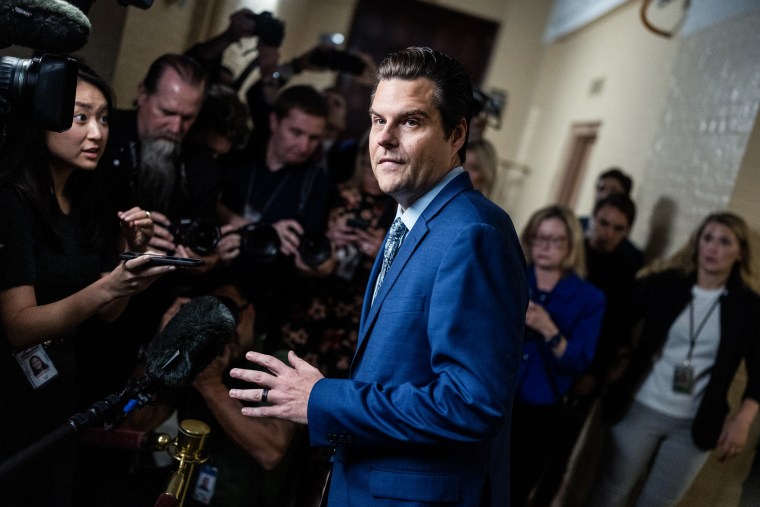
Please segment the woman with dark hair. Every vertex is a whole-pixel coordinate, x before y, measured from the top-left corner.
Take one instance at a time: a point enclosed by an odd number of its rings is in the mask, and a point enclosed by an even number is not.
[[[647,268],[638,285],[632,305],[633,317],[642,324],[640,338],[632,352],[628,366],[618,381],[612,384],[602,401],[602,418],[612,424],[602,463],[603,467],[592,496],[592,505],[609,507],[628,504],[627,498],[643,473],[647,475],[636,505],[645,506],[669,506],[676,505],[715,448],[720,461],[735,456],[745,447],[750,426],[758,411],[760,396],[760,338],[760,296],[752,288],[752,260],[746,223],[733,213],[722,212],[707,216],[685,246],[670,259]],[[742,359],[747,367],[748,380],[742,403],[735,416],[728,419],[727,392]]]
[[[518,370],[516,399],[513,413],[510,460],[512,505],[516,507],[528,504],[531,491],[536,487],[554,451],[561,447],[557,438],[563,438],[564,411],[563,399],[576,379],[586,371],[593,357],[605,307],[604,294],[581,278],[585,273],[584,240],[578,220],[569,209],[559,206],[550,206],[534,213],[520,238],[527,261],[531,295],[525,321],[526,325],[522,359]]]
[[[0,420],[0,460],[6,459],[65,422],[76,410],[76,357],[74,344],[83,324],[93,317],[108,321],[115,319],[124,308],[130,296],[143,290],[172,267],[145,267],[149,259],[146,255],[124,262],[107,272],[114,265],[120,222],[123,235],[122,247],[143,252],[152,234],[151,216],[137,207],[110,217],[103,210],[99,191],[93,176],[107,141],[110,94],[105,83],[88,68],[81,66],[79,70],[71,129],[61,133],[45,131],[35,127],[23,110],[14,111],[7,124],[7,142],[0,159],[0,273],[0,392],[5,414]],[[39,505],[66,505],[70,503],[74,456],[73,443],[66,441],[49,449],[33,464],[35,473],[19,470],[11,481],[0,483],[0,497],[5,505],[25,505],[31,493]],[[56,375],[47,375],[44,384],[27,377],[20,362],[31,354],[39,356]]]

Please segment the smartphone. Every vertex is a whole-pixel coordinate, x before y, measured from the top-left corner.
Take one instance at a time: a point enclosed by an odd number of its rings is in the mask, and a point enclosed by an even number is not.
[[[195,258],[187,258],[149,254],[143,254],[132,252],[119,253],[119,258],[125,260],[133,259],[143,255],[148,255],[151,259],[145,266],[161,266],[168,265],[180,267],[197,267],[201,265],[205,262],[203,259]]]
[[[352,217],[347,219],[346,224],[347,226],[364,230],[368,228],[370,224],[369,221],[356,217]]]

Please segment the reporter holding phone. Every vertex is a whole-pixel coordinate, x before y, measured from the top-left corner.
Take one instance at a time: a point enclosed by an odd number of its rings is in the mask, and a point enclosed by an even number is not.
[[[71,128],[62,134],[38,129],[21,107],[7,117],[7,141],[0,153],[0,282],[0,394],[4,415],[0,420],[0,460],[4,460],[64,423],[77,409],[75,341],[83,337],[89,321],[94,318],[110,322],[122,312],[130,295],[141,292],[160,276],[176,268],[170,266],[142,268],[150,260],[146,256],[116,264],[115,255],[121,226],[124,247],[143,252],[153,232],[149,214],[136,207],[115,216],[105,213],[95,171],[108,137],[108,115],[112,104],[107,84],[87,67],[80,65]],[[5,506],[24,505],[32,492],[40,505],[70,505],[75,459],[74,442],[65,441],[45,451],[41,458],[0,486],[0,497]],[[32,376],[25,366],[33,354],[49,365],[44,376]],[[109,263],[113,270],[104,273]]]

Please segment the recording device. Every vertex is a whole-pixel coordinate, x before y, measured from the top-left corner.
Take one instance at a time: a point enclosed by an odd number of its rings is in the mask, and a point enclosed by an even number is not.
[[[278,234],[274,227],[268,224],[248,224],[233,232],[241,235],[241,242],[240,247],[241,255],[250,257],[260,262],[268,262],[274,259],[279,252],[281,246],[281,242]]]
[[[124,252],[119,254],[119,258],[123,260],[130,260],[147,254],[151,258],[144,267],[161,266],[194,267],[200,266],[206,262],[202,259],[194,258],[187,258],[171,256],[150,254],[131,252]]]
[[[21,59],[8,56],[0,56],[0,114],[5,114],[15,108],[29,113],[36,125],[43,129],[60,132],[69,128],[72,122],[77,74],[77,65],[73,59],[59,56],[44,55],[30,59]],[[60,53],[74,51],[85,45],[90,33],[90,22],[81,10],[63,0],[5,0],[0,5],[0,48],[16,44],[44,51],[48,50]]]
[[[15,107],[30,113],[35,124],[43,129],[58,132],[66,130],[72,125],[77,76],[77,65],[74,59],[46,54],[32,59],[23,59],[7,56],[0,56],[0,113],[8,113]]]
[[[260,42],[268,46],[277,47],[281,46],[284,36],[284,22],[273,16],[272,12],[264,11],[258,14],[254,13],[246,13],[246,16],[255,22],[255,27],[250,36],[258,36]]]
[[[220,299],[213,296],[202,296],[193,299],[182,307],[153,341],[146,352],[146,375],[152,382],[165,387],[176,388],[186,386],[221,353],[222,349],[234,334],[236,325],[235,318],[229,309]]]
[[[214,251],[221,237],[221,233],[219,228],[213,220],[209,218],[199,218],[195,219],[185,218],[181,218],[170,226],[170,231],[174,238],[175,243],[187,246],[194,251],[202,255],[207,255]]]
[[[351,217],[347,219],[346,224],[347,226],[359,229],[366,230],[370,226],[370,222],[361,218],[357,217]]]
[[[176,388],[189,385],[195,377],[213,361],[231,339],[235,331],[236,323],[231,311],[217,298],[212,296],[203,296],[194,299],[183,306],[150,345],[146,354],[146,373],[138,380],[129,382],[125,389],[91,405],[88,409],[73,416],[60,426],[36,442],[0,464],[0,480],[21,465],[28,463],[41,452],[71,434],[102,422],[107,430],[118,426],[128,414],[147,403],[159,387]]]
[[[308,63],[314,66],[326,68],[334,71],[345,72],[350,74],[359,75],[364,71],[365,63],[362,59],[355,55],[348,52],[327,46],[319,46],[310,51],[308,58]]]
[[[472,114],[473,118],[483,114],[487,117],[491,126],[496,129],[501,127],[502,114],[507,101],[506,92],[499,90],[494,90],[489,94],[479,89],[473,89]]]
[[[85,45],[90,34],[91,26],[89,20],[82,11],[70,3],[62,0],[3,0],[0,4],[0,48],[15,44],[43,51],[50,51],[58,53],[68,53],[79,49]]]
[[[301,236],[298,249],[302,259],[306,265],[312,268],[316,268],[330,258],[332,254],[332,247],[329,239],[323,235],[315,235],[305,234]]]

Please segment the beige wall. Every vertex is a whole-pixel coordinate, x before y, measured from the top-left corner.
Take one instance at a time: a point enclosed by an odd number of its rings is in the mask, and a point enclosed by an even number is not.
[[[634,196],[640,187],[646,159],[654,138],[666,95],[673,55],[677,52],[679,42],[656,37],[645,31],[639,20],[638,2],[630,2],[587,27],[545,48],[534,94],[530,101],[530,120],[519,139],[516,162],[526,165],[531,171],[518,192],[510,192],[512,202],[507,203],[519,228],[526,222],[532,212],[554,200],[571,125],[577,122],[601,122],[599,134],[577,202],[576,211],[580,214],[587,214],[592,206],[594,179],[599,172],[612,165],[618,165],[631,174],[638,183]],[[591,84],[596,80],[602,80],[602,90],[596,94],[591,94]]]

